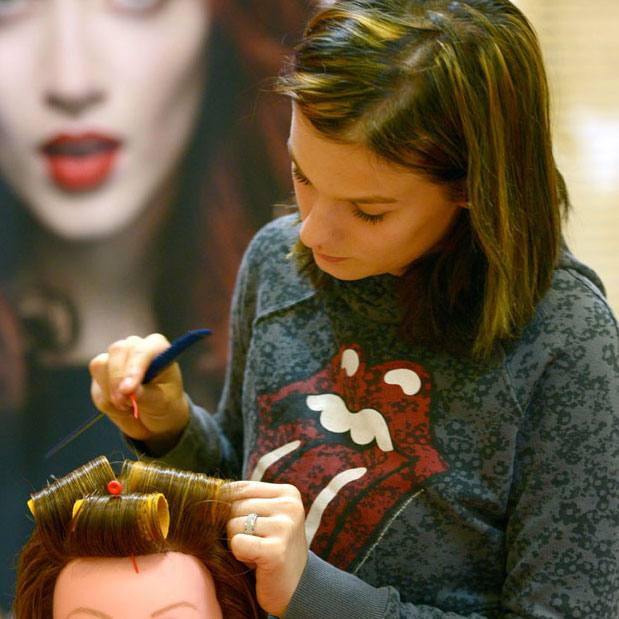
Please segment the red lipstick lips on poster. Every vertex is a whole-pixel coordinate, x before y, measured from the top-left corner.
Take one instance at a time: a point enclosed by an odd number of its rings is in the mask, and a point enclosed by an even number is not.
[[[50,176],[54,183],[64,190],[75,192],[92,190],[102,184],[110,175],[113,170],[121,143],[119,140],[93,132],[77,134],[61,134],[44,143],[41,150],[47,161]]]

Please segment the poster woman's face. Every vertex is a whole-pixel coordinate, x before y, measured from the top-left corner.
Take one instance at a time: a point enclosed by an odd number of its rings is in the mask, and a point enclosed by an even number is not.
[[[135,557],[137,572],[130,558],[87,558],[72,560],[60,573],[55,585],[53,603],[53,619],[151,619],[222,619],[222,613],[211,574],[194,556],[172,552]]]
[[[205,81],[205,51],[211,19],[208,0],[0,0],[0,170],[11,187],[42,224],[66,239],[85,240],[113,234],[131,223],[173,173],[191,132]]]

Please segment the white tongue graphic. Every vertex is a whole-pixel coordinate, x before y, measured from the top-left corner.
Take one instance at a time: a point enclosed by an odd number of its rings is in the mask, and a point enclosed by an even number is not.
[[[311,545],[314,536],[319,527],[323,513],[330,503],[347,484],[361,478],[368,470],[364,467],[359,467],[341,472],[335,475],[327,485],[316,497],[309,510],[305,523],[307,543]],[[273,464],[299,447],[302,442],[297,440],[286,444],[262,456],[258,462],[250,478],[254,481],[260,481],[268,468]]]
[[[309,409],[320,412],[320,424],[330,432],[339,433],[349,432],[354,443],[360,445],[366,445],[375,439],[378,447],[385,452],[394,450],[387,422],[381,413],[375,409],[369,408],[363,409],[355,413],[349,411],[344,401],[338,394],[323,394],[306,397],[306,403]]]
[[[323,513],[330,503],[337,495],[341,489],[351,482],[360,479],[368,470],[364,467],[351,469],[341,472],[332,478],[328,485],[318,494],[311,506],[306,518],[305,525],[307,544],[311,545],[314,536],[319,527]]]
[[[386,419],[377,409],[365,408],[355,412],[350,411],[342,397],[333,393],[306,396],[306,404],[309,409],[320,413],[319,421],[323,428],[334,433],[350,433],[351,440],[358,445],[366,445],[375,440],[378,448],[385,452],[393,451],[394,447]],[[366,467],[358,467],[339,472],[334,476],[323,490],[317,495],[308,512],[305,524],[307,541],[310,546],[319,527],[323,513],[331,502],[346,485],[363,477],[368,472]],[[421,388],[421,381],[417,373],[408,368],[388,370],[382,378],[386,384],[399,386],[405,395],[414,396]],[[257,463],[250,480],[260,481],[268,468],[281,459],[298,449],[303,442],[296,440],[281,446],[262,456]],[[341,367],[348,377],[354,377],[360,366],[359,354],[353,349],[347,349],[342,354]]]
[[[264,474],[269,467],[276,462],[298,448],[301,444],[301,441],[295,440],[265,454],[259,459],[254,470],[249,480],[255,481],[259,481],[263,478]]]

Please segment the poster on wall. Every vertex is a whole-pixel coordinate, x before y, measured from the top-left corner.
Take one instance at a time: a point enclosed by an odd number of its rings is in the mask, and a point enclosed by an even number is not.
[[[0,617],[11,601],[15,554],[32,528],[26,505],[29,494],[51,476],[59,477],[96,456],[105,455],[112,461],[132,456],[113,425],[106,418],[49,458],[44,455],[50,448],[95,411],[90,399],[89,360],[123,337],[161,332],[171,340],[189,329],[210,328],[214,334],[186,354],[181,361],[187,390],[211,411],[216,406],[226,363],[229,305],[239,262],[250,237],[289,201],[292,188],[286,146],[290,104],[272,92],[272,81],[299,34],[313,0],[219,0],[71,2],[22,0],[0,4],[0,372],[1,458],[8,479],[3,491],[0,525],[13,533],[0,539]]]

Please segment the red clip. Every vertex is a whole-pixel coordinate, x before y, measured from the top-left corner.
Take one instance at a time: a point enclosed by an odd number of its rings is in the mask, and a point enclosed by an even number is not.
[[[112,495],[116,497],[118,497],[122,491],[122,487],[121,483],[117,480],[112,480],[108,483],[107,488],[108,492]]]
[[[138,405],[136,400],[133,394],[130,394],[129,396],[131,400],[133,408],[133,414],[135,419],[138,419]]]

